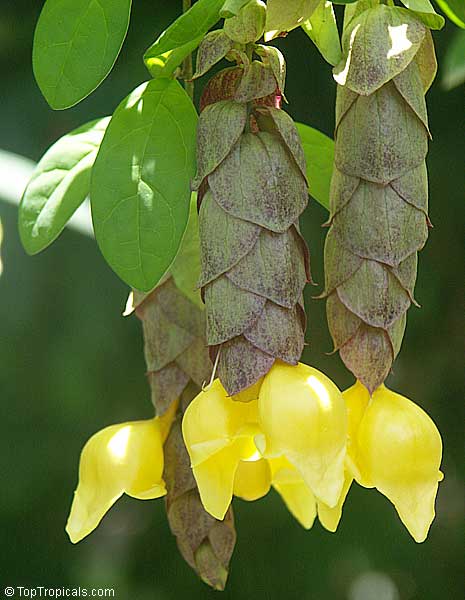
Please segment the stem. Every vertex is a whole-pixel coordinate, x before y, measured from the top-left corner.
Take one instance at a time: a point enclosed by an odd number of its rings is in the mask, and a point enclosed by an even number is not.
[[[187,93],[193,102],[194,100],[194,82],[192,81],[193,73],[193,65],[192,54],[190,54],[184,59],[183,64],[182,74],[184,81],[184,86]],[[192,0],[183,0],[183,13],[186,13],[190,9],[192,4]]]

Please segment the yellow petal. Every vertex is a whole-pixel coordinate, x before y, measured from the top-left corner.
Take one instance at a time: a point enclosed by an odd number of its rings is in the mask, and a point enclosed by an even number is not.
[[[331,380],[318,370],[300,363],[295,367],[277,361],[264,379],[259,396],[259,424],[264,436],[264,443],[258,442],[267,458],[275,458],[283,455],[298,469],[306,483],[317,498],[330,506],[335,506],[339,498],[344,480],[344,461],[346,452],[347,422],[346,408],[341,393]]]
[[[269,461],[273,475],[273,480],[272,485],[280,495],[291,513],[302,526],[306,529],[310,529],[314,522],[316,515],[316,501],[312,492],[302,478],[299,472],[284,458],[272,459]]]
[[[440,435],[433,421],[421,408],[408,399],[382,386],[376,390],[360,424],[357,438],[360,455],[373,485],[394,504],[401,519],[415,540],[420,543],[425,540],[435,514],[434,506],[438,483],[443,477],[439,469],[442,455],[442,443]]]
[[[211,456],[209,459],[202,462],[193,467],[193,473],[197,483],[202,503],[206,511],[218,520],[222,520],[226,513],[232,500],[235,475],[240,459],[238,456],[239,451],[234,441],[232,444]]]
[[[370,399],[369,391],[358,381],[342,393],[346,405],[348,421],[348,429],[346,467],[343,487],[337,503],[334,507],[330,507],[319,501],[317,507],[319,520],[326,529],[332,532],[336,531],[342,515],[343,506],[354,477],[362,478],[359,470],[364,466],[359,464],[357,441],[358,428]],[[366,474],[365,476],[365,486],[366,484]]]
[[[263,497],[267,494],[270,488],[271,480],[271,471],[267,460],[263,459],[258,460],[240,461],[235,474],[234,485],[234,495],[248,501],[253,501]]]
[[[353,479],[352,475],[346,471],[343,488],[336,506],[331,508],[321,502],[318,502],[318,516],[321,523],[328,531],[334,532],[336,531],[341,518],[343,505],[352,483]]]
[[[218,379],[205,391],[200,392],[188,407],[184,415],[182,426],[184,440],[191,459],[192,466],[196,466],[230,444],[238,436],[238,431],[248,423],[257,421],[257,402],[238,402],[229,397]]]
[[[358,463],[357,438],[358,428],[370,399],[369,392],[358,380],[355,384],[343,392],[343,397],[346,404],[348,421],[348,429],[346,467],[343,487],[337,503],[334,507],[330,507],[322,502],[318,502],[317,509],[320,522],[328,531],[335,532],[339,524],[342,514],[343,505],[355,476],[361,477],[360,472],[360,467]]]
[[[163,458],[163,439],[159,417],[148,420],[129,422],[105,428],[91,437],[82,450],[79,469],[79,482],[73,500],[66,530],[72,542],[76,543],[93,531],[114,502],[124,493],[140,499],[153,499],[164,495],[166,491],[162,476],[164,463]]]
[[[343,397],[346,404],[348,419],[348,434],[346,463],[349,470],[357,481],[359,483],[365,487],[373,487],[369,479],[358,451],[357,440],[358,429],[366,409],[370,401],[370,395],[366,387],[358,381],[355,384],[343,392]]]
[[[225,391],[219,380],[215,380],[209,389],[201,392],[189,405],[184,416],[182,426],[184,440],[189,453],[194,474],[205,510],[218,519],[223,519],[227,511],[232,498],[235,474],[240,461],[252,458],[257,452],[253,437],[257,432],[257,401],[243,402],[234,401]]]

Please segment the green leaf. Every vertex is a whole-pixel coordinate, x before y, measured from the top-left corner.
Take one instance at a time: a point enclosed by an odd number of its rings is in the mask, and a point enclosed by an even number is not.
[[[303,23],[302,27],[309,37],[314,43],[327,62],[334,66],[338,64],[341,59],[341,48],[338,29],[332,4],[330,1],[323,1],[318,6],[309,19]]]
[[[172,23],[147,50],[144,55],[144,63],[153,77],[169,77],[189,54],[199,45],[207,31],[218,21],[220,10],[225,0],[198,0],[191,8]]]
[[[110,119],[105,118],[90,122],[59,139],[45,154],[36,167],[23,195],[19,210],[19,229],[21,240],[26,252],[32,255],[42,251],[58,237],[68,221],[89,193],[91,171],[106,128]]]
[[[230,18],[234,16],[237,16],[239,12],[250,0],[226,0],[223,5],[220,12],[220,16],[223,18]]]
[[[465,2],[462,0],[436,0],[436,2],[441,9],[451,21],[455,23],[458,26],[465,29]]]
[[[448,48],[444,59],[442,79],[442,85],[446,90],[450,90],[465,82],[465,31],[457,30]]]
[[[198,287],[198,283],[200,276],[200,250],[199,223],[197,207],[197,194],[193,192],[191,199],[189,217],[188,223],[178,252],[170,270],[177,287],[195,304],[203,309],[204,305],[201,299]]]
[[[300,136],[305,154],[307,165],[307,178],[309,185],[309,193],[314,198],[324,207],[329,211],[329,203],[330,187],[333,168],[334,156],[334,141],[323,133],[311,127],[301,123],[295,123]]]
[[[429,0],[401,0],[405,7],[412,11],[428,28],[436,30],[441,29],[445,23],[444,17],[436,13]]]
[[[308,20],[319,4],[320,0],[268,0],[267,7],[267,15],[264,39],[268,41],[278,36],[282,32],[288,32],[300,26],[304,21]]]
[[[177,80],[161,79],[144,83],[131,93],[119,106],[109,124],[94,166],[91,183],[91,206],[96,239],[106,260],[118,275],[130,286],[143,291],[152,289],[170,266],[177,252],[188,220],[191,179],[195,172],[195,154],[197,117],[193,104]]]
[[[33,49],[33,69],[40,90],[51,107],[58,110],[68,108],[78,103],[96,89],[112,69],[126,36],[130,18],[131,0],[47,0],[43,8],[35,31]]]
[[[348,4],[352,4],[358,1],[356,0],[332,0],[332,4],[344,5]]]

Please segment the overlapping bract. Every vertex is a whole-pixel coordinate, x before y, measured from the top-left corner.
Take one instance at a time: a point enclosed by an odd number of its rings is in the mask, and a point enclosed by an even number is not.
[[[218,376],[229,394],[235,394],[253,384],[269,370],[277,358],[295,366],[300,358],[304,343],[305,317],[302,292],[309,277],[308,250],[299,232],[298,219],[307,204],[307,191],[305,158],[296,129],[290,117],[279,108],[278,63],[272,60],[248,62],[245,57],[244,66],[222,72],[205,91],[198,131],[198,173],[193,187],[200,190],[201,285],[207,313],[207,340],[213,360],[218,356]],[[215,93],[217,89],[221,90],[221,101]]]
[[[190,382],[199,389],[210,376],[211,366],[205,342],[205,313],[184,295],[177,286],[172,276],[168,277],[148,295],[134,291],[135,312],[142,322],[144,338],[144,350],[153,403],[157,414],[163,414],[181,395]]]
[[[331,214],[325,248],[327,316],[335,347],[346,365],[372,393],[384,381],[400,348],[406,323],[406,313],[414,299],[414,288],[417,270],[417,253],[426,243],[429,222],[427,215],[428,193],[425,160],[429,135],[425,95],[435,75],[436,65],[431,33],[406,10],[380,5],[361,12],[345,24],[343,39],[345,58],[334,71],[337,83],[335,163],[331,189]]]
[[[250,501],[266,495],[271,485],[281,494],[289,509],[304,527],[311,528],[318,510],[321,522],[329,529],[334,530],[339,519],[340,511],[339,501],[344,483],[344,467],[347,431],[346,412],[342,396],[337,387],[322,373],[304,364],[293,366],[277,361],[266,376],[251,388],[230,398],[218,379],[214,381],[211,387],[197,396],[187,409],[183,421],[183,434],[203,504],[208,512],[221,520],[226,512],[234,494]]]
[[[165,459],[164,477],[167,489],[166,508],[171,531],[176,537],[179,550],[186,561],[208,585],[219,590],[224,589],[228,575],[229,563],[235,546],[236,536],[232,507],[228,510],[223,520],[219,521],[206,512],[201,502],[198,489],[190,467],[189,458],[181,435],[181,420],[179,416],[172,426],[164,447]]]
[[[205,313],[185,295],[177,285],[173,276],[169,276],[163,283],[145,297],[135,292],[136,313],[142,321],[144,334],[145,354],[153,402],[158,414],[165,414],[179,398],[181,414],[195,395],[199,392],[202,385],[210,376],[212,366],[209,358],[205,338]],[[164,477],[166,485],[166,509],[171,531],[175,535],[179,549],[185,560],[199,575],[203,580],[215,589],[225,589],[229,565],[236,539],[232,509],[228,513],[223,521],[219,522],[206,512],[201,503],[197,486],[192,474],[186,449],[181,435],[179,418],[174,422],[164,447],[165,460]]]

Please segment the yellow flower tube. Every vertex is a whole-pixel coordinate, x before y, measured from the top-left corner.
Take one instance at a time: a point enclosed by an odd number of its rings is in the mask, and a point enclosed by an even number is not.
[[[346,451],[347,425],[346,407],[341,393],[335,384],[321,372],[300,362],[297,366],[291,366],[277,361],[270,371],[265,377],[259,395],[259,423],[264,437],[257,437],[257,442],[264,457],[272,459],[284,456],[298,471],[307,485],[318,500],[330,507],[336,506],[340,497],[344,482],[344,466]]]
[[[79,469],[79,481],[73,500],[66,527],[71,542],[77,543],[93,531],[110,508],[124,493],[138,499],[154,499],[166,494],[165,484],[162,478],[164,465],[163,446],[177,408],[175,402],[165,415],[151,419],[123,423],[107,427],[93,435],[84,446],[81,455]]]

